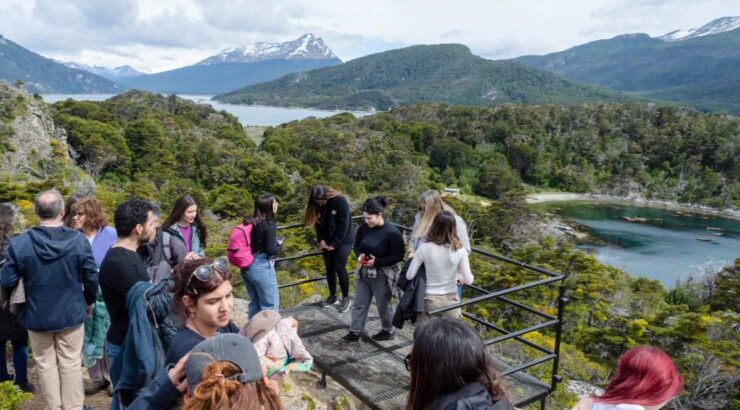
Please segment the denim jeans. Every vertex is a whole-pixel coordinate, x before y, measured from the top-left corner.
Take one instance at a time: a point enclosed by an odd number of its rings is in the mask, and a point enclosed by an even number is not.
[[[111,368],[114,362],[119,358],[123,347],[114,344],[106,340],[106,344],[105,348],[108,356],[108,363]],[[110,410],[118,410],[120,407],[118,394],[114,394],[110,407]],[[117,380],[111,380],[112,385],[114,389],[116,384]],[[110,374],[110,367],[108,371]]]
[[[248,307],[248,317],[250,318],[262,310],[279,310],[279,294],[274,263],[265,253],[258,253],[254,258],[253,262],[246,270],[242,269],[241,274],[243,280],[246,286],[250,299]]]
[[[21,340],[15,340],[11,341],[13,353],[13,364],[15,372],[15,379],[14,383],[19,386],[25,386],[28,382],[27,376],[28,358],[28,342],[25,338]],[[6,354],[6,341],[2,340],[0,343],[0,347],[2,350],[2,363],[0,363],[0,381],[11,380],[7,367]]]

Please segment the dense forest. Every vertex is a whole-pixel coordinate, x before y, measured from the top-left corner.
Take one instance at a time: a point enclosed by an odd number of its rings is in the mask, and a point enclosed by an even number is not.
[[[623,102],[627,97],[609,89],[565,80],[547,72],[510,61],[491,61],[475,55],[463,44],[445,44],[407,47],[362,57],[340,65],[287,75],[276,80],[250,86],[215,96],[216,100],[229,103],[283,106],[302,106],[326,109],[385,110],[407,104],[430,101],[459,104],[484,105],[513,102],[534,104],[549,103]]]
[[[199,200],[213,236],[206,253],[223,254],[229,227],[252,209],[253,196],[271,191],[280,197],[280,222],[298,222],[309,185],[323,181],[343,190],[357,207],[367,195],[384,194],[391,200],[389,219],[404,224],[410,224],[420,191],[454,185],[478,195],[469,199],[448,199],[470,226],[474,245],[571,276],[566,281],[570,302],[567,307],[561,367],[565,381],[552,398],[550,408],[563,408],[576,402],[576,394],[564,388],[571,380],[603,385],[617,356],[633,345],[649,343],[661,346],[676,360],[686,381],[686,392],[671,407],[677,409],[740,408],[738,365],[740,354],[738,339],[740,268],[737,262],[718,273],[677,284],[674,289],[665,289],[659,282],[633,277],[576,249],[568,238],[549,236],[542,226],[546,216],[526,205],[523,192],[533,186],[573,191],[639,195],[723,207],[740,207],[739,165],[740,120],[732,116],[708,115],[674,107],[637,104],[618,105],[465,107],[433,104],[413,105],[362,119],[344,113],[327,119],[306,119],[267,129],[259,146],[250,140],[235,116],[174,97],[132,91],[102,102],[63,101],[48,107],[29,96],[9,99],[0,105],[4,129],[23,113],[26,105],[40,105],[52,115],[55,125],[65,130],[74,163],[96,182],[88,187],[110,211],[121,200],[134,196],[156,201],[166,211],[178,195],[188,191]],[[0,174],[0,201],[18,203],[29,225],[34,221],[29,202],[38,190],[57,185],[68,195],[81,188],[64,181],[72,166],[60,161],[45,179]],[[473,264],[478,284],[489,289],[505,288],[534,277],[514,268],[475,258]],[[512,331],[523,327],[531,320],[492,302],[475,313]],[[279,266],[280,282],[319,274],[322,262],[307,259]],[[515,299],[550,312],[556,309],[554,289],[520,293]],[[299,228],[288,233],[286,253],[307,251],[313,244],[312,233]],[[305,300],[322,287],[306,285],[280,295],[285,302]],[[523,360],[532,353],[502,344],[498,353],[504,359]],[[0,142],[0,156],[13,151],[14,136],[9,130]],[[552,346],[553,333],[535,331],[525,337]]]

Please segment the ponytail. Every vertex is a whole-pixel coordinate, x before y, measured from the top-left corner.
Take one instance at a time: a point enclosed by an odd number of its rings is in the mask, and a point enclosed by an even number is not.
[[[282,410],[283,408],[276,392],[265,384],[263,380],[244,384],[236,380],[232,380],[229,378],[242,372],[234,363],[227,361],[214,361],[202,370],[203,380],[197,385],[192,394],[192,398],[184,405],[183,410],[237,409],[242,410]]]

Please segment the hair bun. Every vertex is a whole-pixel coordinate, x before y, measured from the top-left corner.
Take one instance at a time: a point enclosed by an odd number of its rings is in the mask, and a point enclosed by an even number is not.
[[[383,208],[387,207],[387,200],[382,196],[377,196],[374,198]]]

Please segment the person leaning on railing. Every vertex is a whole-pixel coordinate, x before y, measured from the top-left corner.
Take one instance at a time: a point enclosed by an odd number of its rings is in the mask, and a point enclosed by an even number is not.
[[[311,188],[304,216],[304,224],[306,228],[315,228],[318,241],[321,247],[326,270],[326,276],[330,295],[321,305],[325,307],[338,305],[338,310],[343,313],[350,309],[351,301],[349,295],[349,276],[346,269],[347,259],[354,241],[354,233],[351,220],[351,207],[346,197],[339,191],[331,187],[323,185],[318,185]],[[343,295],[341,300],[337,299],[336,288],[337,278]]]
[[[457,273],[460,271],[462,283],[472,284],[473,280],[468,258],[468,253],[461,243],[456,233],[456,222],[455,215],[448,211],[441,211],[435,218],[426,237],[426,241],[419,246],[406,274],[407,280],[412,280],[423,263],[426,272],[425,313],[417,314],[417,323],[427,320],[429,316],[427,312],[450,305],[459,303],[460,299],[457,290]],[[440,313],[439,315],[456,318],[461,317],[462,313],[460,307]]]

